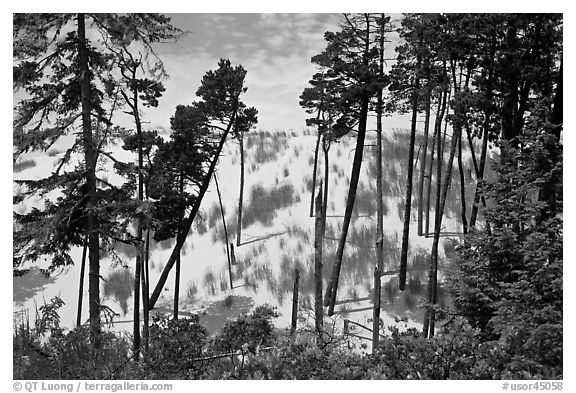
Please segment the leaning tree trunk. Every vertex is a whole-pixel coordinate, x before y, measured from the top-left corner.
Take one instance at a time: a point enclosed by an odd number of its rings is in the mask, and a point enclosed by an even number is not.
[[[360,111],[357,140],[350,181],[349,191],[347,198],[341,237],[340,237],[337,250],[336,257],[331,276],[326,293],[326,297],[328,301],[328,315],[333,316],[336,301],[339,278],[342,263],[344,248],[353,210],[360,173],[362,161],[370,97],[369,93],[365,87],[361,92],[360,101]],[[368,18],[366,18],[366,32],[364,53],[363,60],[364,66],[368,67],[368,60],[370,27]]]
[[[399,285],[400,291],[405,289],[407,266],[410,222],[411,210],[412,189],[413,171],[414,151],[418,105],[418,94],[420,82],[419,78],[416,76],[412,101],[412,106],[413,104],[411,127],[410,142],[408,160],[408,168],[406,188],[404,212],[404,220],[400,264]]]
[[[177,238],[176,244],[162,272],[158,282],[149,300],[149,310],[153,309],[158,299],[168,277],[170,271],[174,265],[187,236],[196,215],[200,207],[201,202],[208,188],[211,179],[215,170],[217,162],[223,148],[226,139],[234,123],[237,109],[236,107],[232,115],[229,123],[221,138],[220,142],[215,152],[214,156],[207,173],[199,190],[196,201],[193,206],[191,211],[183,223],[182,230]]]
[[[90,86],[90,73],[88,61],[88,51],[86,46],[85,27],[85,14],[79,13],[77,17],[78,47],[79,59],[78,57],[80,91],[82,112],[82,136],[85,160],[87,207],[87,225],[89,261],[89,305],[90,337],[94,348],[99,348],[101,331],[100,316],[100,292],[99,288],[100,270],[98,219],[94,212],[96,207],[96,146],[93,139],[91,119]]]
[[[240,154],[240,182],[239,199],[238,206],[237,229],[237,239],[236,243],[237,247],[241,246],[242,217],[243,211],[243,204],[244,182],[244,174],[245,170],[244,155],[244,145],[243,141],[245,132],[241,131],[239,136]]]
[[[222,219],[225,241],[226,248],[227,258],[229,273],[230,289],[233,290],[233,280],[231,264],[231,260],[229,244],[228,239],[228,233],[226,224],[225,213],[224,208],[222,202],[220,190],[216,174],[214,174],[214,178],[217,192]]]

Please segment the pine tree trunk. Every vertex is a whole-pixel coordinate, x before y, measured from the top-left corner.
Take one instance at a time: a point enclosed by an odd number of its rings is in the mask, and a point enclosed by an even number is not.
[[[200,207],[201,202],[208,188],[211,179],[215,170],[217,162],[223,148],[226,139],[234,123],[237,107],[233,112],[232,116],[228,125],[222,136],[207,173],[199,190],[197,198],[188,217],[184,220],[181,233],[179,235],[175,246],[162,272],[158,282],[149,300],[149,310],[153,309],[161,293],[170,271],[174,265],[187,236],[196,215]]]
[[[363,89],[360,100],[360,111],[357,141],[351,174],[349,190],[347,198],[341,237],[340,237],[337,250],[336,257],[331,276],[326,293],[326,297],[329,301],[328,308],[328,316],[333,316],[336,301],[339,278],[347,235],[350,224],[361,168],[366,130],[370,96],[367,90]],[[366,24],[366,35],[363,61],[365,66],[368,66],[369,39],[370,29],[369,21],[367,17]]]
[[[457,119],[454,123],[454,129],[449,157],[444,184],[442,186],[442,195],[439,203],[437,199],[437,206],[433,244],[431,252],[431,267],[429,277],[429,301],[432,305],[436,305],[437,295],[438,252],[443,213],[451,180],[452,168],[454,161],[458,139],[461,137],[461,124]],[[429,329],[425,336],[433,337],[435,328],[435,315],[434,311],[428,311],[428,324],[424,323],[426,328],[427,324]],[[441,165],[442,159],[441,151],[439,151],[439,165]],[[441,175],[441,169],[438,169],[438,174]]]
[[[77,17],[80,86],[82,113],[82,137],[84,150],[86,171],[87,205],[87,223],[89,262],[89,304],[90,338],[94,348],[99,348],[101,331],[100,316],[100,291],[99,287],[100,273],[98,218],[93,212],[96,206],[96,146],[93,139],[91,119],[90,88],[90,75],[85,33],[85,14],[79,13]]]
[[[244,174],[245,170],[244,155],[244,145],[243,141],[244,137],[244,133],[242,131],[239,138],[240,150],[240,186],[238,207],[237,230],[237,239],[236,244],[238,247],[241,246],[242,217],[243,211],[243,204],[244,182]]]
[[[416,77],[414,86],[414,90],[412,98],[412,115],[410,141],[408,162],[407,178],[404,211],[404,217],[403,232],[400,263],[399,285],[400,291],[405,289],[407,265],[409,240],[409,233],[411,213],[412,186],[413,178],[413,168],[416,127],[418,107],[418,96],[420,84],[420,79]]]
[[[292,308],[291,325],[291,331],[292,333],[296,330],[297,324],[298,300],[299,290],[299,271],[296,267],[295,272],[295,278],[293,292]]]
[[[323,316],[322,293],[322,269],[323,261],[322,263],[323,245],[323,220],[325,220],[322,197],[322,180],[320,183],[320,189],[315,201],[315,240],[314,244],[315,254],[314,277],[315,285],[315,326],[317,335],[321,335],[323,330]]]
[[[179,289],[180,279],[181,257],[181,253],[179,253],[176,260],[175,267],[175,276],[173,305],[173,317],[176,321],[179,317]]]
[[[423,194],[425,174],[428,146],[428,139],[430,119],[431,109],[431,102],[430,97],[431,93],[428,91],[426,95],[426,100],[425,104],[426,108],[425,119],[424,132],[423,151],[423,155],[422,159],[420,163],[420,174],[418,192],[418,235],[421,236],[423,235]]]
[[[318,134],[315,147],[314,158],[313,170],[312,187],[311,193],[310,210],[310,217],[314,217],[314,199],[316,187],[316,176],[317,172],[318,160],[319,148],[322,134],[321,134],[319,130],[318,129]],[[319,114],[318,117],[319,119]]]
[[[379,89],[377,97],[376,115],[377,149],[377,158],[376,162],[377,170],[376,177],[377,199],[377,219],[376,240],[375,244],[377,265],[374,277],[374,296],[373,319],[373,354],[377,349],[379,340],[380,320],[381,298],[381,279],[380,275],[383,270],[383,188],[383,162],[382,133],[383,97],[382,89]],[[380,46],[379,55],[379,72],[381,79],[384,75],[384,23],[381,22],[379,42]],[[383,21],[385,14],[381,15]]]
[[[133,316],[133,358],[135,362],[139,361],[140,345],[140,289],[141,262],[139,253],[136,258],[134,281],[134,293]]]
[[[435,219],[434,234],[436,237],[436,232],[440,233],[440,227],[438,223],[441,201],[441,179],[443,159],[443,149],[441,137],[442,127],[442,120],[446,107],[448,95],[446,91],[440,95],[438,113],[435,122],[434,139],[437,139],[433,146],[435,145],[437,149],[436,176],[436,191],[435,214]],[[433,278],[435,273],[435,261],[432,255],[434,255],[434,242],[430,260],[428,280],[428,301],[431,305],[433,296],[431,294],[435,291]],[[426,309],[423,325],[423,333],[425,337],[428,337],[430,322],[432,311],[428,309]],[[432,176],[432,165],[431,163],[430,172],[430,180]],[[430,195],[431,181],[429,181],[429,193]],[[438,244],[436,242],[436,254]],[[434,157],[432,154],[432,163]]]
[[[148,354],[147,353],[148,345],[148,316],[147,307],[148,291],[147,284],[148,278],[146,274],[146,270],[144,267],[144,263],[141,263],[142,267],[141,276],[142,303],[143,310],[142,315],[143,313],[143,319],[142,338],[144,351],[144,355]]]
[[[463,234],[468,234],[468,228],[466,212],[466,204],[465,183],[462,158],[462,143],[461,132],[458,141],[458,164],[460,184],[461,211],[461,216],[463,228]]]
[[[231,259],[229,246],[228,239],[228,235],[225,217],[225,214],[222,202],[221,195],[217,178],[216,174],[214,174],[214,178],[218,197],[220,208],[222,219],[225,238],[225,241],[227,257],[229,273],[230,289],[233,290],[233,280],[231,263]]]
[[[81,327],[82,321],[81,323],[82,315],[82,305],[83,299],[84,283],[85,269],[87,252],[88,242],[88,236],[86,235],[84,242],[82,257],[81,262],[81,266],[79,282],[78,307],[77,305],[77,320],[76,325]]]
[[[484,110],[483,135],[482,148],[477,176],[477,182],[475,191],[474,200],[472,207],[470,222],[470,228],[474,228],[476,223],[480,200],[482,198],[483,205],[486,205],[484,198],[481,191],[485,168],[490,126],[490,121],[492,113],[491,103],[493,95],[492,89],[493,73],[494,72],[492,62],[489,72],[486,89],[486,100],[487,104]],[[494,43],[492,43],[491,55],[494,56]]]

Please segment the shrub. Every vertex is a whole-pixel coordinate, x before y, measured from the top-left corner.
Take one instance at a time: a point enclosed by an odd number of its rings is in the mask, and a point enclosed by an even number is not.
[[[200,323],[197,314],[189,318],[169,319],[164,316],[155,316],[150,327],[150,340],[148,357],[149,369],[152,373],[149,377],[153,379],[178,379],[196,375],[201,370],[202,364],[193,361],[202,355],[202,349],[206,343],[207,331]]]

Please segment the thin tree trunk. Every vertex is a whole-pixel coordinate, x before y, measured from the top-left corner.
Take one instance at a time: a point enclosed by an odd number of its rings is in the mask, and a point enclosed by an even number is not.
[[[321,337],[323,329],[323,317],[322,294],[322,273],[323,235],[323,220],[325,219],[323,207],[322,194],[322,181],[320,181],[320,189],[315,201],[315,240],[314,244],[315,254],[314,277],[315,285],[315,326],[317,334]]]
[[[486,92],[486,106],[484,110],[483,135],[482,148],[477,176],[477,182],[475,191],[474,200],[472,207],[470,222],[469,227],[474,229],[476,222],[478,213],[480,198],[482,198],[483,205],[486,205],[484,197],[481,190],[484,176],[490,127],[490,120],[492,113],[491,103],[493,95],[492,88],[494,68],[493,66],[493,62],[491,62],[487,81]],[[491,59],[493,59],[495,48],[495,42],[493,38],[491,49]]]
[[[140,309],[140,287],[141,263],[140,259],[141,255],[139,253],[136,258],[135,272],[134,279],[134,293],[133,316],[133,358],[135,362],[139,361],[140,345]]]
[[[414,151],[418,105],[418,98],[420,86],[420,80],[418,76],[415,76],[414,91],[412,95],[412,113],[411,128],[407,175],[404,211],[404,217],[403,232],[401,250],[399,281],[399,290],[405,290],[409,240],[409,235],[411,212],[412,186],[413,181]],[[419,68],[420,63],[420,59],[416,62],[418,63],[417,68]]]
[[[144,351],[144,355],[148,354],[147,353],[148,347],[148,314],[147,309],[148,289],[147,285],[148,279],[144,265],[141,272],[141,283],[142,295],[143,319],[142,338]]]
[[[179,317],[179,300],[181,268],[181,251],[179,251],[177,256],[175,272],[175,276],[173,306],[173,317],[176,321]],[[184,196],[184,174],[182,169],[180,169],[179,176],[179,187],[178,191],[180,196],[179,206],[178,229],[178,235],[180,235],[182,224],[183,218],[185,213],[185,209],[183,200]]]
[[[460,181],[461,206],[461,216],[463,228],[463,233],[466,234],[468,233],[468,228],[466,212],[466,204],[465,183],[462,158],[462,139],[460,134],[458,141],[458,165]]]
[[[380,294],[381,280],[380,273],[381,275],[381,270],[375,265],[374,272],[374,284],[373,305],[373,309],[372,344],[372,354],[376,354],[379,341],[380,323],[380,314],[381,298]]]
[[[78,305],[77,310],[77,320],[76,325],[79,326],[83,323],[81,321],[82,317],[82,306],[83,298],[84,284],[85,268],[87,252],[88,242],[88,236],[86,235],[85,237],[82,255],[81,264],[79,283]]]
[[[370,97],[366,89],[363,89],[360,100],[360,114],[357,138],[357,141],[350,180],[350,184],[347,199],[342,231],[337,250],[335,262],[332,271],[331,278],[328,285],[326,294],[329,301],[328,317],[333,315],[336,301],[339,277],[347,234],[349,227],[353,210],[362,162],[365,137]],[[364,56],[364,65],[368,67],[369,36],[370,32],[368,19],[366,16],[366,34]]]
[[[423,156],[420,165],[420,175],[418,191],[418,235],[421,236],[423,235],[423,194],[425,173],[427,157],[428,143],[428,139],[430,119],[431,107],[431,102],[430,97],[431,93],[429,90],[426,94],[426,100],[425,104],[426,108],[424,129]]]
[[[323,141],[324,163],[325,163],[324,168],[324,189],[323,202],[322,200],[323,206],[322,214],[323,220],[323,235],[324,237],[325,226],[327,214],[327,205],[329,185],[329,156],[330,142]]]
[[[82,113],[82,135],[85,159],[86,172],[87,206],[87,225],[89,261],[89,304],[90,338],[94,348],[99,348],[101,331],[100,316],[100,293],[99,289],[100,273],[98,219],[94,213],[96,202],[96,148],[93,138],[91,119],[90,88],[90,75],[85,33],[85,14],[79,13],[77,17],[80,86]]]
[[[149,305],[149,310],[153,309],[158,299],[168,277],[169,272],[175,263],[198,211],[202,200],[207,190],[218,160],[225,142],[226,138],[230,131],[235,119],[237,108],[235,108],[229,123],[221,138],[219,145],[216,150],[215,154],[205,178],[199,190],[197,198],[188,217],[184,220],[182,230],[178,238],[175,246],[162,272],[158,282],[150,298]]]
[[[379,89],[377,97],[376,115],[377,127],[376,126],[377,138],[377,158],[376,162],[377,168],[376,178],[377,198],[377,218],[376,241],[375,243],[377,264],[374,277],[374,296],[373,319],[373,343],[372,350],[374,354],[377,349],[379,340],[380,320],[381,298],[381,279],[380,275],[383,270],[383,172],[382,168],[383,164],[382,130],[383,100],[383,94],[382,89]],[[381,79],[384,75],[384,22],[385,15],[381,14],[382,22],[380,28],[380,36],[379,42],[380,46],[379,57],[379,72]]]
[[[133,332],[134,348],[133,350],[135,362],[139,359],[140,343],[140,306],[139,302],[140,298],[140,283],[144,278],[145,273],[143,270],[144,254],[144,250],[142,242],[143,234],[143,226],[141,220],[138,218],[137,227],[137,253],[135,274],[134,283],[134,322]],[[142,127],[141,121],[139,115],[138,94],[138,90],[134,88],[133,92],[132,103],[128,102],[128,105],[131,107],[135,123],[138,140],[138,200],[142,203],[144,199],[143,154]],[[132,82],[136,81],[137,65],[132,70]],[[143,288],[143,293],[146,291]]]
[[[298,300],[299,284],[299,271],[296,267],[295,272],[295,278],[293,292],[292,310],[291,323],[291,331],[292,333],[296,330],[297,324]]]
[[[179,317],[179,287],[180,283],[181,261],[181,254],[179,253],[176,260],[175,267],[175,286],[174,290],[173,309],[173,317],[176,321]]]
[[[434,122],[434,134],[432,137],[432,151],[430,155],[430,169],[428,172],[428,181],[426,203],[426,237],[428,237],[430,232],[430,194],[432,190],[432,172],[434,169],[434,148],[437,144],[442,145],[442,139],[441,135],[442,129],[442,122],[446,108],[447,94],[446,92],[439,94],[438,101],[438,109],[436,112],[436,118]]]
[[[449,160],[447,166],[445,181],[443,185],[442,193],[440,203],[437,207],[434,236],[431,254],[431,269],[429,277],[429,301],[431,305],[435,305],[437,300],[437,284],[438,262],[438,251],[442,220],[444,209],[451,180],[452,168],[454,161],[458,140],[461,136],[462,130],[462,126],[457,116],[454,123]],[[425,336],[433,337],[435,328],[435,314],[433,310],[429,310],[427,317],[429,321],[427,325],[425,322],[425,328],[428,325],[428,332],[425,332]],[[452,67],[454,87],[455,91],[459,91],[456,82],[454,67]],[[457,102],[455,111],[459,111]]]
[[[236,245],[239,247],[241,244],[242,218],[243,210],[244,177],[245,166],[244,159],[244,145],[243,141],[244,137],[244,132],[241,131],[239,139],[240,149],[240,184],[239,198],[238,207],[237,230],[237,238]]]
[[[226,247],[227,257],[229,273],[230,289],[233,289],[233,280],[231,263],[231,259],[229,246],[228,239],[228,235],[225,217],[225,214],[222,202],[221,195],[217,178],[216,174],[214,174],[214,178],[218,197],[221,213],[222,219],[225,238],[225,243]]]
[[[145,249],[145,254],[143,274],[142,276],[144,279],[142,283],[143,309],[143,326],[142,333],[144,352],[145,357],[148,353],[149,345],[149,312],[148,308],[149,290],[149,231],[148,228],[146,232]]]
[[[320,143],[322,134],[321,135],[320,130],[318,130],[318,134],[315,147],[314,158],[313,170],[312,187],[311,193],[310,210],[310,217],[313,217],[314,213],[314,200],[316,185],[316,178],[318,162],[318,156]],[[319,119],[320,110],[318,113],[318,117]]]

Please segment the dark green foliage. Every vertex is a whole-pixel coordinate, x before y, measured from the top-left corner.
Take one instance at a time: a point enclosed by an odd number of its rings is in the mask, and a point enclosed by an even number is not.
[[[155,379],[178,379],[185,378],[189,375],[194,375],[202,363],[194,363],[193,360],[199,357],[205,344],[207,335],[206,329],[199,322],[199,318],[196,314],[189,318],[169,319],[167,317],[155,316],[152,324],[150,328],[150,347],[147,358],[152,374],[148,378]]]
[[[509,159],[496,166],[497,180],[485,186],[484,193],[493,202],[485,213],[492,227],[491,232],[481,230],[471,233],[466,239],[466,243],[458,251],[458,264],[451,276],[452,290],[456,309],[469,318],[473,325],[479,327],[487,338],[498,339],[512,360],[506,369],[518,378],[532,378],[536,376],[550,378],[562,375],[562,339],[563,335],[562,292],[563,285],[562,262],[562,244],[563,234],[561,213],[562,201],[555,200],[553,204],[540,198],[542,186],[554,185],[554,193],[561,194],[561,177],[562,167],[561,148],[551,133],[536,133],[531,131],[519,139],[524,149],[511,149],[504,147]]]
[[[257,347],[265,347],[269,345],[273,342],[273,326],[272,319],[278,316],[274,308],[266,304],[257,307],[250,315],[242,315],[235,321],[227,323],[219,334],[217,335],[212,344],[213,350],[220,353],[228,353],[240,350],[245,353],[250,352],[255,353]]]

